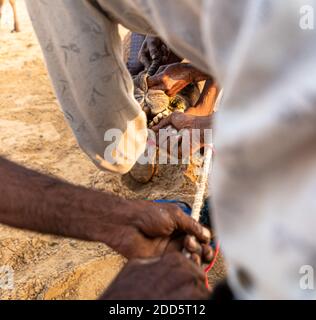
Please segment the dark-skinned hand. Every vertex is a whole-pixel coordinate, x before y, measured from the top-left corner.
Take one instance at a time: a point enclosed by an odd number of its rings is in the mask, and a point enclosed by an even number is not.
[[[164,256],[160,259],[152,260],[133,260],[128,263],[100,299],[107,300],[199,300],[208,299],[210,295],[210,291],[205,286],[205,275],[203,271],[180,253],[172,253]]]
[[[179,112],[174,112],[168,117],[163,119],[155,126],[151,129],[157,134],[157,145],[161,148],[165,149],[169,155],[176,152],[179,158],[185,157],[191,155],[206,145],[206,141],[210,141],[210,137],[204,135],[210,133],[210,131],[204,131],[207,129],[211,129],[212,125],[212,115],[208,116],[202,117]],[[177,141],[178,150],[173,149],[176,148],[171,145],[168,131],[163,131],[163,129],[167,129],[173,127],[178,133],[179,137]],[[183,154],[182,146],[182,141],[186,142],[185,143],[185,154]],[[185,135],[187,140],[184,139]]]
[[[142,46],[139,53],[139,60],[144,66],[150,76],[154,75],[160,66],[165,64],[169,64],[181,61],[182,59],[175,55],[161,39],[157,37],[150,36],[146,36],[146,37]]]
[[[161,67],[156,74],[152,76],[147,79],[148,87],[154,90],[160,90],[165,91],[166,94],[170,96],[174,96],[188,85],[193,82],[197,82],[209,79],[211,77],[206,74],[198,70],[188,63],[174,63],[169,65]]]
[[[159,257],[169,252],[181,252],[184,248],[192,254],[192,260],[198,264],[211,261],[213,255],[211,247],[209,246],[211,235],[209,231],[182,211],[178,206],[171,204],[158,204],[147,201],[140,201],[136,200],[131,202],[131,208],[125,208],[125,212],[120,212],[119,207],[116,214],[110,223],[108,221],[103,224],[100,220],[95,227],[94,237],[100,241],[104,235],[104,242],[129,259],[134,258],[144,258]]]

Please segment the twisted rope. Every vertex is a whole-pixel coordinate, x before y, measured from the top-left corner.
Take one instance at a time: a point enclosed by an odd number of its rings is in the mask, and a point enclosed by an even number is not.
[[[209,176],[211,172],[211,164],[212,160],[213,150],[211,146],[207,146],[204,161],[203,170],[200,179],[197,183],[197,189],[194,202],[192,209],[192,215],[191,215],[193,219],[199,222],[202,208],[204,201],[204,196]],[[220,244],[218,240],[215,249],[214,256],[210,264],[206,267],[204,271],[206,276],[205,279],[205,284],[208,289],[209,285],[207,276],[208,272],[210,272],[214,266],[217,260],[220,250]],[[223,98],[223,90],[221,90],[216,100],[214,109],[217,110]]]

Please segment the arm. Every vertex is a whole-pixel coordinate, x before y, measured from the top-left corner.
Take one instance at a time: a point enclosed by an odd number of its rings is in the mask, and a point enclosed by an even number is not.
[[[0,157],[0,222],[11,226],[39,232],[77,238],[85,240],[99,241],[105,243],[128,258],[137,258],[158,256],[169,251],[180,250],[184,247],[194,254],[203,252],[206,260],[211,259],[209,245],[210,233],[192,219],[184,214],[177,206],[157,204],[146,201],[129,201],[108,193],[98,192],[71,185],[67,183],[21,167]],[[201,243],[192,240],[189,235],[194,235]]]
[[[0,190],[1,194],[0,209],[0,221],[11,226],[27,229],[40,232],[66,236],[88,240],[106,241],[109,234],[101,234],[98,230],[105,221],[115,220],[119,219],[121,209],[124,205],[125,200],[110,194],[92,191],[81,187],[77,187],[53,178],[19,166],[0,157]],[[128,219],[128,211],[125,218]]]
[[[215,103],[219,93],[219,89],[216,83],[215,85],[213,80],[207,80],[205,83],[203,90],[197,103],[194,107],[189,108],[186,112],[188,114],[198,116],[207,116],[213,113],[214,111]]]
[[[193,82],[198,82],[211,79],[211,77],[207,74],[198,70],[194,66],[189,63],[175,63],[168,66],[162,71],[153,76],[148,78],[148,87],[152,89],[161,90],[166,91],[166,95],[173,96],[175,95],[189,84]]]

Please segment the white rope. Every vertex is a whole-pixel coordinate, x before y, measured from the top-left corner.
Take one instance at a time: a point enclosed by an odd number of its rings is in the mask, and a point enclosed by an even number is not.
[[[201,213],[201,210],[204,203],[204,196],[207,184],[211,166],[212,156],[213,151],[211,147],[212,146],[207,146],[202,173],[202,174],[198,183],[197,181],[197,191],[196,191],[194,203],[192,208],[191,217],[198,222],[199,222]],[[191,258],[191,253],[189,252],[184,248],[183,250],[183,254],[189,259]]]
[[[200,220],[201,210],[204,203],[204,196],[206,188],[208,182],[208,178],[211,171],[211,167],[213,151],[212,147],[209,144],[206,148],[206,153],[204,159],[202,174],[199,181],[197,183],[197,188],[194,201],[192,208],[191,216],[195,221],[199,222]],[[217,111],[221,102],[223,98],[223,88],[219,94],[217,98],[215,103],[214,110]],[[191,259],[191,254],[185,249],[183,249],[183,253],[187,258]]]
[[[204,160],[203,170],[200,179],[197,183],[197,190],[195,196],[194,204],[193,204],[191,217],[195,220],[198,221],[200,220],[200,216],[203,204],[204,204],[204,196],[208,180],[209,175],[211,170],[211,166],[212,158],[213,151],[211,146],[207,146],[206,148],[206,152]],[[223,88],[219,93],[215,103],[214,110],[217,111],[223,98]]]
[[[204,164],[202,172],[200,179],[197,183],[197,190],[195,196],[194,204],[193,204],[191,217],[195,220],[198,221],[200,220],[200,215],[202,207],[204,203],[204,196],[208,180],[208,177],[210,172],[212,157],[213,151],[211,147],[207,146],[206,152],[204,160]]]

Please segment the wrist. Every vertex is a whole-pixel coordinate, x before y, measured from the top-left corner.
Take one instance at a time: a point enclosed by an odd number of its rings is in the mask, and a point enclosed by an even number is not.
[[[97,194],[95,191],[91,198],[85,200],[85,204],[83,208],[81,208],[84,221],[78,221],[79,225],[84,224],[86,225],[85,236],[87,240],[104,242],[111,246],[111,240],[117,226],[130,224],[133,218],[130,210],[129,209],[129,205],[130,201],[124,199],[110,194],[98,192]],[[77,215],[81,217],[81,214]]]
[[[92,203],[94,209],[92,212],[91,222],[88,226],[86,235],[88,240],[104,242],[108,244],[108,245],[116,250],[117,244],[112,241],[118,238],[112,235],[117,234],[118,228],[122,228],[124,226],[136,226],[142,219],[142,215],[147,215],[150,210],[149,206],[153,205],[150,201],[138,200],[128,200],[110,195],[111,200],[106,193],[103,196],[96,205]],[[95,207],[100,208],[96,211]]]

